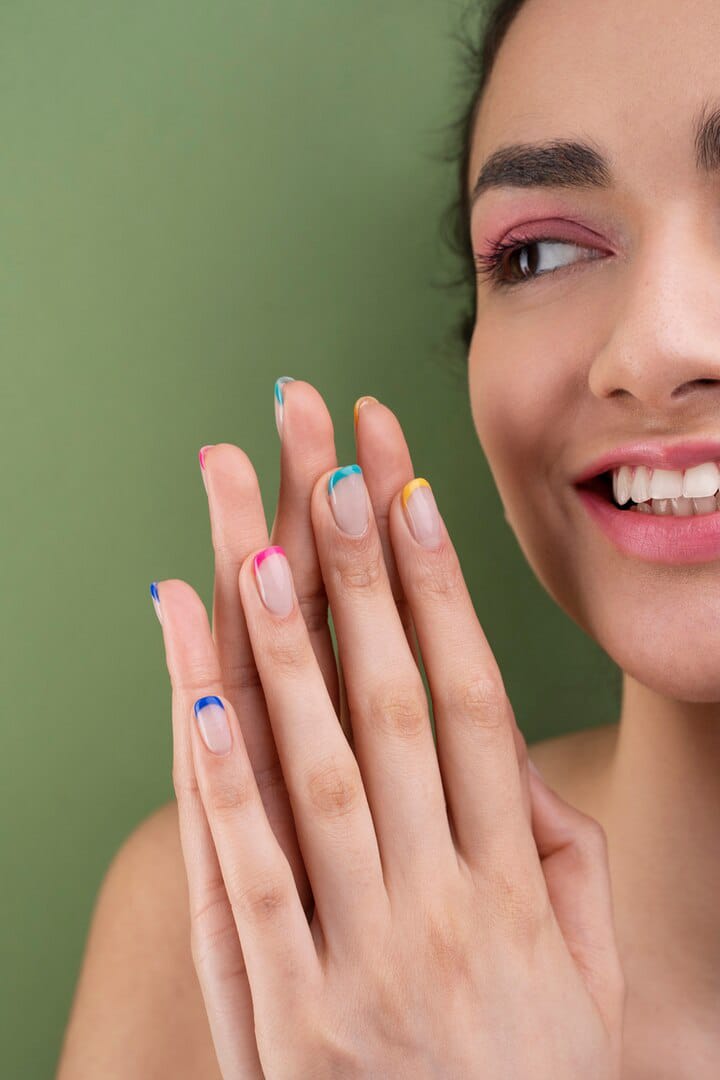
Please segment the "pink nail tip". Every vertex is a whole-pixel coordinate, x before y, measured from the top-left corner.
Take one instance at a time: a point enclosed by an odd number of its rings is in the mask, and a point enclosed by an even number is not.
[[[273,546],[270,546],[257,553],[254,558],[254,564],[256,570],[266,558],[274,554],[280,554],[287,558],[286,554],[283,548],[277,544]]]
[[[208,444],[200,448],[198,452],[198,456],[201,468],[204,470],[205,468],[205,462],[204,460],[205,452],[214,446],[216,444]]]

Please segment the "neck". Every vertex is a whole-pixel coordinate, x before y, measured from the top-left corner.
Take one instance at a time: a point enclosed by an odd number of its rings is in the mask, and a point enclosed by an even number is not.
[[[652,975],[656,975],[658,998],[667,1001],[669,986],[673,997],[690,995],[697,1006],[716,1006],[720,985],[720,737],[720,703],[685,703],[664,698],[625,674],[618,737],[608,769],[601,817],[608,836],[619,942],[626,967],[642,965],[644,985],[653,985]]]

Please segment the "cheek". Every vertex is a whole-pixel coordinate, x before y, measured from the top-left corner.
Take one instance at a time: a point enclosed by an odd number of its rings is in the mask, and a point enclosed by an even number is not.
[[[578,416],[578,393],[582,394],[581,354],[565,334],[560,342],[557,323],[538,334],[536,313],[533,332],[520,315],[517,321],[504,318],[494,334],[490,323],[476,326],[469,357],[469,388],[474,424],[505,511],[505,516],[530,567],[548,592],[564,607],[572,603],[572,596],[558,595],[568,590],[568,561],[572,554],[572,541],[566,525],[568,492],[564,491],[567,463],[578,445],[572,419]]]
[[[509,509],[518,498],[527,493],[529,478],[538,481],[547,475],[549,464],[557,460],[557,448],[562,442],[561,430],[570,387],[574,381],[572,367],[561,359],[550,343],[519,328],[510,334],[505,320],[501,331],[493,334],[492,327],[476,328],[469,355],[469,391],[474,424],[504,505]]]

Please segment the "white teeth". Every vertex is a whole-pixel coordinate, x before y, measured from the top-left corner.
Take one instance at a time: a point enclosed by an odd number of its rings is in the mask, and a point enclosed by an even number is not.
[[[642,465],[636,467],[624,465],[612,471],[612,483],[615,502],[622,507],[629,501],[639,505],[652,500],[654,506],[672,501],[674,505],[672,511],[665,507],[652,512],[682,514],[693,513],[691,500],[704,500],[715,496],[720,488],[720,468],[717,462],[708,462],[685,470],[671,470],[655,469]]]
[[[714,496],[718,490],[720,477],[720,470],[716,464],[711,462],[687,469],[684,474],[683,489],[682,494],[687,497],[700,498]]]
[[[632,469],[628,466],[621,466],[619,469],[613,470],[613,487],[615,500],[621,506],[625,504],[630,498],[632,475]]]
[[[652,471],[649,485],[651,498],[677,498],[683,496],[683,472],[679,470],[666,470],[656,469]]]
[[[634,503],[641,503],[647,500],[651,497],[649,486],[651,471],[647,466],[638,466],[634,471],[631,484],[630,497]]]

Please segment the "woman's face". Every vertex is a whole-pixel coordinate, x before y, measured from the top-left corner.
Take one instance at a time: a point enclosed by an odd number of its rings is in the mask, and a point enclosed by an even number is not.
[[[629,514],[648,542],[644,552],[618,547],[589,511],[574,482],[600,456],[641,440],[648,450],[619,458],[635,464],[663,460],[649,455],[653,448],[714,438],[718,445],[689,463],[720,461],[720,117],[700,141],[696,129],[720,107],[720,6],[716,0],[605,0],[528,0],[502,44],[477,117],[469,173],[471,189],[491,153],[510,144],[576,140],[606,157],[606,165],[575,152],[544,163],[559,180],[562,165],[573,165],[576,184],[538,184],[541,161],[531,185],[529,155],[512,171],[517,183],[483,188],[472,209],[471,232],[474,253],[486,257],[493,242],[512,240],[519,249],[502,261],[512,284],[502,287],[481,273],[477,283],[478,315],[469,355],[469,383],[473,418],[511,527],[534,572],[561,607],[587,631],[628,674],[661,693],[686,701],[720,701],[720,541],[711,540],[703,557],[692,539],[688,562],[672,562],[664,553],[672,543],[651,530],[678,522],[604,505],[607,515]],[[678,523],[696,529],[699,518]]]

